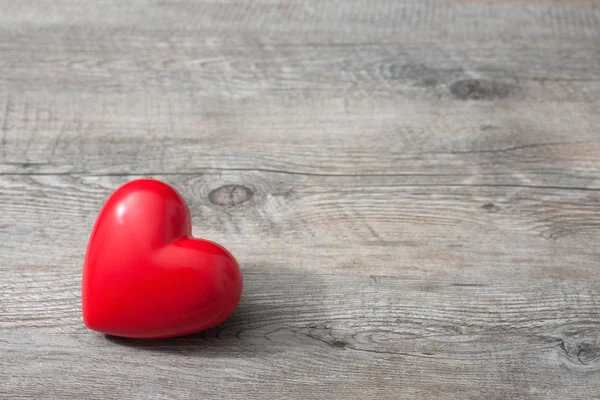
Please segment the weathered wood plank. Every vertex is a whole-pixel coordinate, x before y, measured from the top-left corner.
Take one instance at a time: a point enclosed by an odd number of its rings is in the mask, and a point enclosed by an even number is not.
[[[165,44],[198,40],[209,46],[224,47],[228,45],[271,44],[344,44],[393,42],[399,39],[414,41],[440,41],[469,44],[475,42],[488,41],[536,46],[539,40],[550,42],[559,39],[563,44],[573,40],[595,41],[600,33],[599,15],[600,9],[594,1],[579,0],[575,1],[540,0],[533,1],[461,0],[374,0],[367,3],[362,0],[324,2],[317,0],[283,2],[275,0],[243,1],[226,1],[220,0],[200,1],[178,0],[156,1],[136,0],[125,3],[110,1],[82,2],[63,0],[43,8],[33,0],[21,1],[16,5],[8,0],[3,0],[0,24],[4,29],[27,35],[34,34],[78,41],[90,34],[113,37],[136,41],[141,37],[153,42],[157,34],[170,39]]]
[[[314,339],[298,339],[294,345],[280,343],[301,335],[289,331],[271,342],[266,340],[256,346],[244,345],[242,340],[211,335],[206,339],[189,339],[172,343],[135,344],[131,345],[92,335],[49,335],[45,340],[40,336],[12,334],[1,338],[11,343],[0,342],[0,346],[7,355],[21,360],[21,366],[8,383],[11,390],[2,393],[20,393],[26,398],[39,396],[57,398],[73,395],[83,397],[136,399],[141,397],[150,399],[198,397],[257,398],[296,398],[308,393],[319,397],[360,399],[366,396],[389,398],[400,396],[415,398],[435,396],[451,399],[462,399],[466,396],[499,399],[507,398],[530,399],[594,398],[599,391],[593,383],[598,373],[588,371],[585,365],[565,366],[572,361],[554,351],[555,341],[523,352],[516,356],[492,357],[482,360],[454,360],[365,352],[331,346]],[[52,349],[47,346],[46,339],[53,342]],[[464,336],[458,340],[470,340],[474,337]],[[496,341],[496,336],[489,336],[487,341]],[[83,350],[94,347],[94,353]],[[62,376],[58,386],[56,375]],[[21,348],[30,348],[23,355]],[[554,360],[548,364],[545,359]]]
[[[503,185],[452,184],[444,176],[392,177],[319,177],[276,173],[220,171],[198,176],[155,176],[179,188],[191,207],[195,234],[224,243],[236,253],[249,273],[262,273],[294,265],[305,271],[330,274],[391,275],[412,278],[431,276],[478,282],[494,278],[501,279],[547,278],[552,277],[599,278],[597,242],[600,237],[599,190],[538,188]],[[5,260],[15,269],[36,269],[46,264],[56,271],[70,272],[79,268],[88,236],[100,206],[113,189],[133,177],[5,176],[0,179],[0,201],[3,205],[0,225],[7,234],[0,245]],[[252,193],[247,201],[235,205],[215,201],[214,191],[227,190],[228,185],[235,185]]]
[[[595,281],[540,280],[468,286],[440,280],[409,280],[390,277],[357,278],[349,275],[309,275],[289,270],[279,270],[269,274],[247,276],[244,300],[235,315],[219,328],[200,335],[168,341],[130,341],[93,335],[82,328],[74,305],[79,293],[69,284],[77,279],[73,276],[58,277],[50,272],[33,284],[42,291],[49,289],[42,282],[49,281],[65,300],[55,297],[50,307],[21,298],[20,312],[30,307],[42,320],[20,317],[9,312],[0,341],[3,367],[9,368],[8,360],[19,360],[19,367],[4,385],[5,390],[36,396],[42,390],[54,397],[65,392],[88,396],[104,392],[111,381],[117,378],[128,382],[107,391],[126,398],[162,393],[186,394],[193,389],[200,395],[214,395],[220,391],[235,399],[259,390],[277,397],[306,391],[331,396],[337,391],[352,398],[378,393],[389,398],[403,392],[415,397],[436,393],[448,398],[458,398],[465,393],[495,398],[491,388],[518,397],[533,393],[533,398],[560,398],[575,380],[583,380],[576,394],[592,396],[598,394],[600,370],[597,329],[600,317],[597,306],[599,287]],[[49,387],[48,376],[64,376],[59,387]],[[54,330],[49,332],[44,316],[52,317]]]
[[[492,184],[498,175],[506,177],[505,183],[550,186],[564,183],[567,178],[575,185],[598,187],[598,127],[600,123],[598,102],[466,101],[431,101],[302,97],[268,97],[260,99],[220,100],[214,101],[183,94],[172,97],[151,97],[139,95],[120,95],[106,99],[101,96],[66,96],[26,98],[9,95],[1,104],[6,111],[3,124],[4,149],[0,164],[0,173],[30,174],[34,173],[125,174],[197,173],[207,169],[252,169],[286,171],[293,173],[352,175],[396,174],[400,175],[453,173]]]
[[[16,93],[31,92],[59,93],[75,95],[81,93],[106,94],[140,92],[156,95],[167,94],[189,94],[235,98],[285,94],[291,91],[317,92],[321,95],[334,95],[348,97],[396,97],[434,99],[453,96],[447,87],[460,80],[485,78],[498,81],[489,95],[501,98],[509,97],[534,98],[541,100],[595,100],[599,91],[600,71],[600,56],[595,45],[576,43],[566,48],[499,47],[493,44],[479,44],[467,49],[457,43],[436,45],[415,43],[357,45],[350,48],[343,46],[313,46],[237,48],[188,47],[178,43],[166,48],[155,43],[142,48],[126,42],[117,44],[105,37],[89,39],[99,48],[86,46],[82,48],[48,43],[45,37],[7,41],[11,46],[2,50],[5,57],[0,65],[0,85]]]

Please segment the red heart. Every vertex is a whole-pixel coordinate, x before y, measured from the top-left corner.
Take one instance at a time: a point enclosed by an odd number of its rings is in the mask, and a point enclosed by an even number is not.
[[[242,276],[237,262],[226,249],[212,242],[192,237],[190,212],[183,198],[170,186],[157,180],[141,179],[124,184],[110,196],[99,215],[91,235],[84,262],[82,288],[82,307],[84,323],[88,328],[107,334],[136,338],[163,338],[191,334],[217,325],[230,316],[240,301],[242,290]]]

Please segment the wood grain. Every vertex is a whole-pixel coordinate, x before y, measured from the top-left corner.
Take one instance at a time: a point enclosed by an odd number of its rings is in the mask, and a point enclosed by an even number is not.
[[[600,51],[600,9],[591,1],[402,0],[296,1],[84,1],[58,0],[47,3],[0,0],[0,398],[163,399],[167,398],[532,399],[600,399]],[[174,184],[191,206],[194,234],[226,245],[241,263],[245,281],[244,297],[235,315],[216,329],[174,340],[132,341],[88,332],[80,320],[80,273],[86,244],[99,208],[114,189],[125,182],[146,175]]]

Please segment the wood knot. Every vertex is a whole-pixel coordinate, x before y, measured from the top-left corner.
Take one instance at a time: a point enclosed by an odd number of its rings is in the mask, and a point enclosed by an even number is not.
[[[504,83],[486,80],[470,79],[455,81],[450,87],[451,93],[457,98],[463,100],[487,100],[502,99],[508,97],[511,93],[515,91],[515,87],[511,85]]]
[[[481,207],[485,210],[491,212],[497,210],[497,206],[493,203],[491,202],[490,202],[483,204]]]
[[[501,128],[498,127],[493,125],[487,124],[485,124],[480,127],[481,131],[496,130]]]
[[[212,191],[209,195],[210,202],[216,205],[226,207],[231,207],[239,205],[248,201],[252,198],[254,194],[252,190],[245,186],[241,185],[226,185]]]
[[[343,349],[346,347],[346,343],[343,341],[339,340],[335,340],[332,344],[332,346],[336,348]]]
[[[564,351],[569,360],[573,363],[581,365],[592,365],[597,366],[600,361],[600,339],[592,329],[588,329],[577,332],[569,332],[572,334],[560,340],[558,347]]]
[[[593,340],[583,340],[577,344],[576,349],[576,356],[579,362],[584,365],[593,364],[600,362],[600,344]]]

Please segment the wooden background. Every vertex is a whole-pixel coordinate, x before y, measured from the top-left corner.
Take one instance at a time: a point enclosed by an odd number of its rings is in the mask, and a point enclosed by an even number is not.
[[[600,2],[593,0],[306,0],[0,1],[0,398],[165,399],[186,398],[471,399],[600,399]],[[86,330],[80,316],[81,265],[90,231],[102,203],[119,184],[140,176],[159,178],[175,186],[191,205],[195,235],[224,243],[240,261],[245,279],[244,297],[236,313],[219,328],[175,340],[139,341],[111,338]]]

